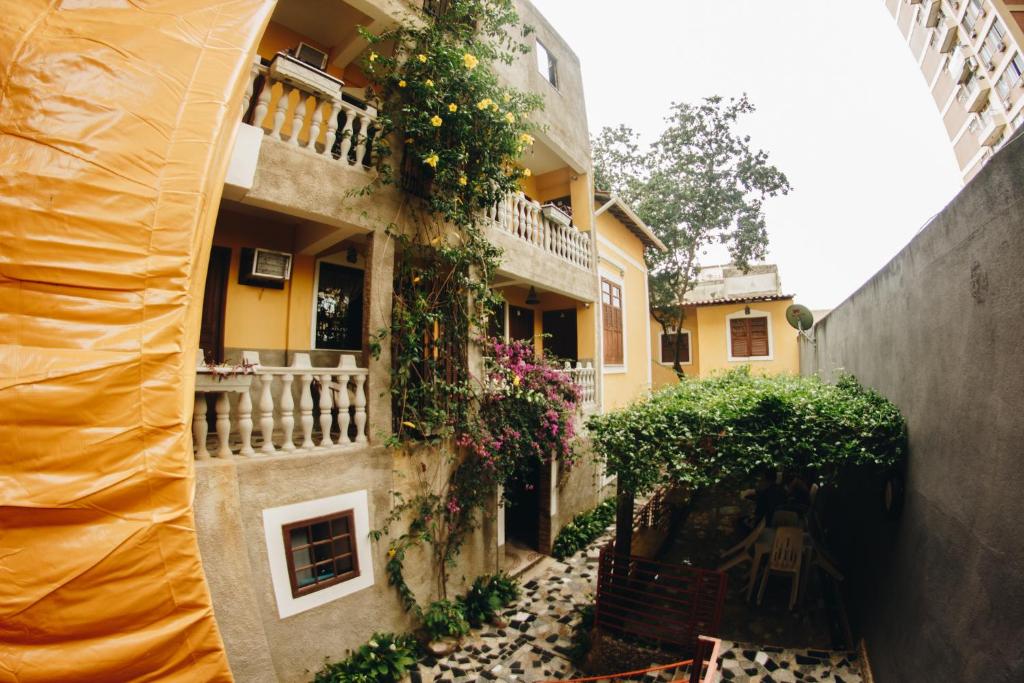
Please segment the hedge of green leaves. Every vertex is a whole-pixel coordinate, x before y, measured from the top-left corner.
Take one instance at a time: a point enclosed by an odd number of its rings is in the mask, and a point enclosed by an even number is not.
[[[644,494],[666,479],[699,487],[746,477],[763,466],[804,475],[824,482],[837,480],[848,468],[874,468],[883,470],[897,465],[905,456],[905,421],[896,406],[873,390],[863,388],[853,376],[844,376],[834,385],[814,377],[754,376],[746,368],[705,379],[685,380],[623,410],[590,418],[588,425],[596,451],[624,490]]]
[[[591,510],[579,514],[566,524],[558,534],[553,544],[552,555],[560,560],[570,556],[586,546],[592,541],[603,533],[606,528],[615,520],[616,508],[616,502],[614,498],[610,498]]]

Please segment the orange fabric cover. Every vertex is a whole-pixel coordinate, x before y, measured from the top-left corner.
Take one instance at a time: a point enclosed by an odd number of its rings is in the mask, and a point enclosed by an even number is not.
[[[10,0],[0,3],[0,529],[0,681],[230,681],[231,677],[201,567],[192,514],[193,467],[189,425],[193,404],[194,362],[208,253],[246,76],[274,2],[257,0]]]

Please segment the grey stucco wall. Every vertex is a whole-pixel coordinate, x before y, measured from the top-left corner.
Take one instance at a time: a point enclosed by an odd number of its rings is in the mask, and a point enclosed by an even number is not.
[[[801,344],[801,372],[818,372],[829,380],[844,368],[897,403],[908,421],[910,451],[904,512],[895,520],[885,521],[871,511],[878,501],[862,501],[850,537],[848,608],[867,644],[875,679],[880,683],[928,681],[985,682],[1024,681],[1024,356],[1021,343],[1024,335],[1024,139],[1010,142],[935,220],[865,285],[815,326],[813,343]]]

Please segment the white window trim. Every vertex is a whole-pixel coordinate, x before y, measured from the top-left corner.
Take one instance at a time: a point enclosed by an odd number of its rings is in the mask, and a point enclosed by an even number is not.
[[[725,323],[726,329],[726,347],[728,362],[743,363],[755,361],[770,361],[774,360],[773,320],[770,312],[751,309],[749,313],[742,310],[727,315]],[[733,357],[732,352],[731,327],[731,320],[736,319],[756,318],[757,317],[767,317],[768,343],[769,354],[766,356]]]
[[[603,293],[599,291],[599,304],[601,308],[602,362],[603,374],[624,374],[628,372],[628,339],[627,306],[626,288],[623,274],[625,269],[606,257],[601,257],[619,269],[618,273],[603,266],[599,267],[599,275],[600,279],[606,279],[619,286],[621,291],[621,306],[623,349],[623,363],[611,365],[604,362],[603,353],[604,346],[603,329]]]
[[[284,619],[371,587],[374,582],[373,557],[369,537],[369,515],[367,490],[355,492],[262,510],[263,522],[272,583],[280,618]],[[283,528],[287,524],[347,511],[353,510],[354,527],[353,534],[355,539],[360,573],[357,577],[299,597],[293,597],[287,562],[287,550],[284,543]]]
[[[361,257],[353,264],[344,259],[341,253],[319,258],[314,261],[314,279],[312,293],[310,331],[310,349],[314,350],[335,351],[341,353],[362,353],[362,347],[355,349],[323,349],[317,346],[317,332],[316,328],[319,284],[320,266],[324,262],[357,270],[364,271],[364,288],[366,267]]]
[[[687,336],[690,360],[680,363],[681,366],[687,366],[692,365],[693,361],[692,333],[689,329],[684,327],[679,332]],[[675,334],[677,333],[673,330],[669,330],[671,331],[659,333],[658,342],[659,340],[657,364],[667,367],[672,367],[673,363],[671,362],[665,362],[661,360],[661,344],[663,336]]]

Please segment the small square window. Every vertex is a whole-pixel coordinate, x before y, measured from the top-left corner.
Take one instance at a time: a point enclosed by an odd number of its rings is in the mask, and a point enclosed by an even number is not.
[[[293,598],[305,595],[359,576],[358,556],[352,534],[354,527],[353,510],[284,525],[283,532],[288,564],[288,569]]]
[[[670,364],[674,363],[675,357],[675,348],[677,336],[682,338],[679,341],[680,346],[679,348],[680,352],[679,359],[681,364],[690,363],[690,337],[689,332],[684,331],[680,333],[662,333],[661,338],[660,362],[664,364]]]
[[[539,72],[550,84],[556,88],[558,87],[557,65],[557,61],[547,48],[538,40],[536,44],[537,63]]]

